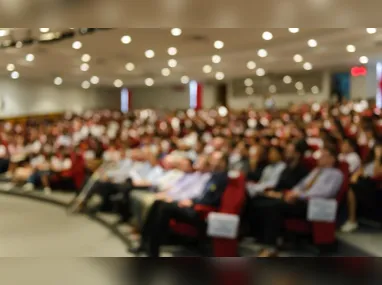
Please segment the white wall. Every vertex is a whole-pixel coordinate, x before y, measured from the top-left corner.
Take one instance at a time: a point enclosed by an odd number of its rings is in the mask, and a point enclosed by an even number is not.
[[[87,90],[80,88],[65,87],[65,85],[59,86],[42,84],[34,82],[22,80],[18,80],[0,79],[0,99],[2,103],[0,113],[0,117],[10,117],[15,116],[43,114],[70,111],[79,111],[89,109],[109,108],[116,109],[120,109],[120,95],[119,90],[114,88],[109,90],[103,89],[96,89],[93,87]]]
[[[365,76],[351,77],[351,87],[350,91],[351,99],[375,99],[376,95],[377,88],[376,69],[376,65],[374,64],[369,64],[367,67],[367,75]]]

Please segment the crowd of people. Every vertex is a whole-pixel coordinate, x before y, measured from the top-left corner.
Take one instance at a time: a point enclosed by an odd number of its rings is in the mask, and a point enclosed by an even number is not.
[[[351,185],[347,196],[348,219],[340,229],[345,232],[352,232],[358,228],[357,217],[359,213],[372,214],[380,218],[380,187],[379,180],[382,175],[382,120],[380,110],[363,101],[330,104],[293,105],[287,110],[256,110],[250,107],[246,110],[237,112],[221,107],[215,109],[178,111],[138,110],[125,114],[115,111],[89,111],[83,114],[66,114],[61,118],[40,121],[29,120],[22,123],[7,121],[1,123],[0,170],[12,183],[23,184],[24,192],[39,188],[50,194],[51,189],[81,189],[85,180],[85,175],[80,180],[74,177],[80,167],[86,169],[86,173],[93,173],[94,184],[84,193],[84,198],[75,210],[86,209],[87,202],[95,194],[102,196],[102,204],[98,210],[107,211],[112,209],[112,197],[116,194],[125,193],[129,202],[126,211],[133,220],[142,237],[140,245],[130,250],[135,253],[145,252],[151,256],[158,256],[160,247],[165,241],[170,231],[169,222],[174,219],[193,225],[201,231],[205,230],[205,223],[194,209],[197,204],[219,207],[220,201],[228,182],[230,169],[246,174],[247,202],[243,210],[242,221],[248,224],[253,236],[268,245],[259,255],[264,256],[275,255],[279,239],[282,234],[284,220],[289,217],[305,218],[307,214],[307,202],[309,198],[335,198],[341,187],[345,175],[350,175]],[[337,166],[342,161],[348,164],[348,173],[341,172]],[[314,166],[307,167],[306,160],[314,160]]]

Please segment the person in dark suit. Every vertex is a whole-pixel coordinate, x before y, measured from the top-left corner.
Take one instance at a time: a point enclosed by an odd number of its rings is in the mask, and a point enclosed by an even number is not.
[[[226,170],[228,162],[227,157],[220,152],[215,152],[210,157],[211,170],[213,173],[210,179],[206,184],[204,189],[201,195],[195,199],[176,202],[156,201],[150,210],[141,234],[141,243],[139,247],[130,249],[129,252],[136,254],[143,252],[147,252],[150,257],[158,257],[160,248],[169,232],[169,224],[172,219],[177,221],[195,226],[201,232],[205,231],[205,222],[194,208],[196,204],[215,207],[219,207],[221,198],[227,186],[228,180],[228,175]]]

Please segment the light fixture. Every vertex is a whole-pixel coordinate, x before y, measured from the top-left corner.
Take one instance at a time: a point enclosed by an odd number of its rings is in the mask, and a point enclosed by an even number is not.
[[[148,58],[153,58],[155,56],[155,52],[152,50],[146,50],[145,52],[145,56]]]
[[[35,58],[36,57],[32,54],[27,54],[25,58],[27,60],[25,61],[32,62]]]
[[[307,44],[308,42],[308,46],[312,47],[316,47],[317,45],[317,41],[313,39],[309,39],[311,40],[308,40]]]
[[[212,58],[212,62],[215,63],[216,63],[216,64],[221,62],[221,57],[218,55],[213,55]]]
[[[188,84],[190,80],[188,76],[182,76],[181,79],[181,83],[186,84]]]
[[[360,63],[365,64],[367,64],[369,60],[368,61],[368,57],[364,56],[361,56],[359,59]]]
[[[89,81],[83,81],[81,85],[82,88],[85,89],[89,89],[91,85]]]
[[[209,65],[204,65],[203,67],[203,71],[204,73],[208,73],[212,72],[212,67]]]
[[[352,52],[351,53],[356,51],[356,47],[353,45],[347,45],[346,49],[348,52]]]
[[[270,85],[268,89],[270,93],[276,93],[277,91],[277,89],[275,85]]]
[[[289,76],[287,75],[283,77],[283,82],[286,84],[290,84],[292,82],[292,78]]]
[[[83,54],[81,58],[82,61],[85,62],[89,62],[91,60],[91,56],[88,54]]]
[[[6,67],[8,71],[14,71],[15,69],[15,65],[10,63],[11,64],[7,64],[7,67]]]
[[[299,32],[299,28],[288,28],[289,32],[292,33],[298,33]]]
[[[114,84],[115,87],[119,88],[123,86],[123,81],[119,79],[116,79],[113,84]]]
[[[265,57],[269,54],[268,53],[265,49],[261,49],[257,51],[259,52],[257,53],[259,57]]]
[[[251,87],[247,87],[246,86],[245,91],[247,95],[252,95],[254,93],[254,89]]]
[[[135,65],[132,63],[130,62],[125,65],[125,69],[128,71],[133,71],[135,69]]]
[[[60,77],[56,77],[54,80],[54,84],[57,85],[61,85],[63,83],[63,79]]]
[[[302,90],[303,88],[303,83],[299,81],[295,83],[295,88],[298,90]]]
[[[264,76],[265,74],[265,70],[262,68],[258,68],[256,71],[256,75],[259,76]]]
[[[244,81],[244,85],[248,87],[253,85],[253,80],[250,78],[246,78]]]
[[[317,86],[313,86],[311,89],[311,92],[314,94],[318,94],[319,92],[319,88]]]
[[[73,49],[77,49],[77,50],[82,48],[82,43],[79,41],[75,41],[74,43],[73,41],[72,47]]]
[[[11,78],[14,79],[18,79],[20,75],[19,72],[15,71],[14,70],[11,74]]]
[[[179,28],[175,28],[171,29],[171,34],[174,36],[180,36],[182,34],[182,30]]]
[[[165,76],[169,76],[171,72],[169,68],[163,68],[161,71],[162,75]]]
[[[124,44],[129,44],[132,40],[130,36],[129,35],[125,35],[121,37],[121,42]]]
[[[311,63],[310,62],[306,62],[303,64],[303,68],[306,70],[311,70],[313,68]]]
[[[167,51],[169,55],[173,56],[177,54],[177,49],[174,47],[169,47]]]
[[[252,70],[256,68],[256,63],[253,61],[248,61],[246,66],[247,66],[248,69]]]
[[[145,84],[148,86],[150,86],[154,85],[154,79],[150,78],[146,78],[145,80]]]
[[[41,33],[46,33],[50,31],[50,28],[41,28],[39,29]]]
[[[21,41],[17,41],[15,46],[16,48],[20,48],[23,47],[23,42]]]
[[[92,76],[90,80],[91,83],[94,84],[98,84],[99,82],[99,77],[97,76]]]
[[[9,30],[1,29],[0,30],[0,37],[1,37],[9,35]]]
[[[262,34],[262,38],[265,40],[271,40],[273,37],[272,33],[271,33],[267,31]]]
[[[168,63],[169,67],[172,67],[173,68],[177,66],[177,61],[175,59],[171,59],[167,61],[169,62]]]
[[[367,33],[372,34],[373,34],[377,32],[377,29],[375,28],[366,28]]]
[[[89,64],[85,63],[83,63],[82,65],[81,63],[80,69],[85,72],[86,71],[88,71],[90,67]]]
[[[216,72],[215,77],[217,80],[223,80],[225,76],[223,72]]]
[[[224,43],[222,41],[218,40],[214,42],[214,47],[217,49],[222,49],[224,47]]]
[[[294,61],[298,63],[302,62],[303,61],[303,57],[299,54],[295,54],[293,58]]]

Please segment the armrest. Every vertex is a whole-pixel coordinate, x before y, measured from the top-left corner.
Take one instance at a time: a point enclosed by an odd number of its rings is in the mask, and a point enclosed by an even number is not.
[[[210,212],[218,211],[218,209],[217,208],[205,205],[196,204],[195,206],[194,204],[194,210],[205,220]]]

